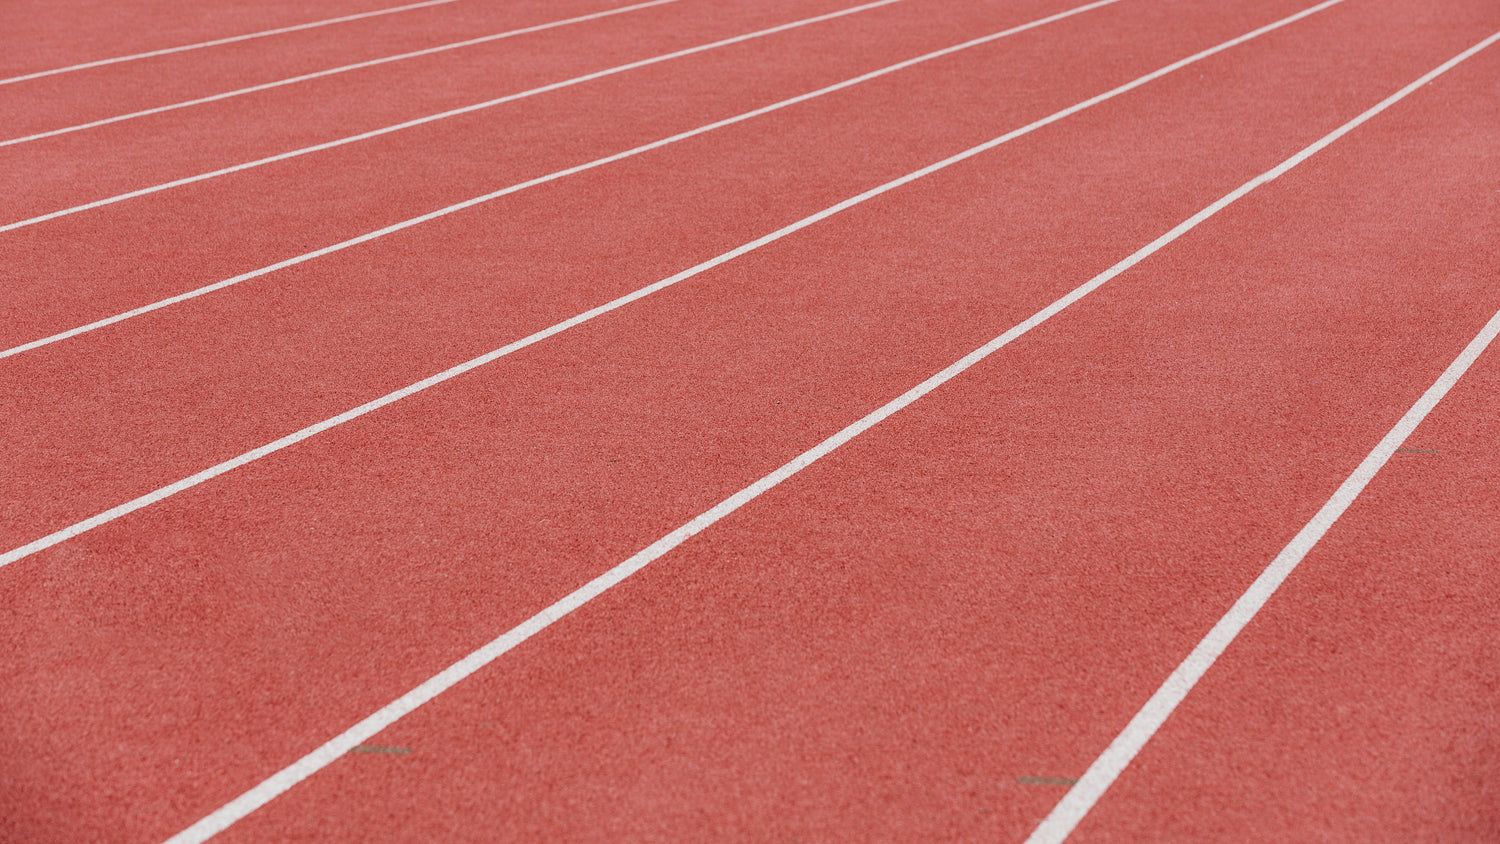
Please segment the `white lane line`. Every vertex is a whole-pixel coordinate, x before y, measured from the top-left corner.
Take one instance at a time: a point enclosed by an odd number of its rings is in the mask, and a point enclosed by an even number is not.
[[[1334,524],[1398,448],[1500,332],[1500,312],[1496,313],[1464,350],[1353,471],[1312,519],[1303,527],[1165,681],[1029,837],[1026,844],[1056,844],[1063,842],[1207,671],[1314,546]],[[1255,180],[1251,186],[1273,179],[1468,58],[1500,40],[1500,31],[1434,69]]]
[[[1106,92],[840,202],[718,256],[449,369],[262,446],[19,547],[0,555],[0,567],[10,564],[290,446],[308,438],[465,373],[700,274],[864,202],[1013,140],[1190,64],[1343,1],[1327,0],[1319,5],[1179,61]],[[1052,306],[1059,310],[1161,247],[1255,186],[1253,182],[1176,228]],[[1038,316],[1043,320],[1056,311],[1048,309]],[[1011,338],[1005,334],[1001,339],[1008,344]]]
[[[204,841],[270,801],[533,636],[774,487],[995,353],[1197,226],[1268,179],[1258,178],[1229,194],[989,342],[696,517],[411,690],[168,840],[167,844],[181,844]],[[963,158],[955,157],[932,167],[937,168]]]
[[[0,226],[2,233],[138,197],[373,138],[437,121],[467,114],[636,69],[826,21],[892,4],[902,0],[876,0],[865,4],[629,63],[477,103],[379,128],[373,130],[132,191],[10,223]]]
[[[616,8],[399,54],[346,65],[162,106],[151,108],[1,141],[0,147],[11,146],[97,127],[227,99],[351,71],[496,41],[608,17],[651,7],[674,3],[680,0],[650,0],[638,4]]]
[[[354,14],[235,36],[88,62],[0,79],[0,85],[9,84],[86,69],[199,49],[321,27],[329,25],[451,3],[457,0],[426,0],[418,3]]]
[[[439,209],[326,247],[65,331],[0,351],[2,359],[93,331],[274,272],[358,245],[498,198],[637,155],[856,85],[923,62],[983,44],[1115,2],[1120,0],[1098,0],[1087,5],[882,68],[826,87],[630,149],[545,175]],[[1123,88],[1102,96],[1106,98],[1127,89]],[[1130,85],[1142,84],[1145,77]],[[880,0],[881,4],[898,0]],[[1329,0],[1328,5],[1343,0]]]
[[[1414,430],[1500,332],[1500,312],[1496,313],[1462,352],[1341,485],[1334,494],[1253,583],[1169,677],[1027,841],[1060,842],[1066,838],[1239,633],[1249,623],[1312,548],[1332,526]]]

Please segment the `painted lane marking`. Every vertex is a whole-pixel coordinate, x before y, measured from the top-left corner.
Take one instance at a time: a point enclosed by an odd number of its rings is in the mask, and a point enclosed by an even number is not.
[[[972,367],[1192,229],[1269,178],[1265,174],[1225,196],[1123,260],[969,354],[686,523],[437,674],[169,839],[168,844],[188,844],[207,840],[333,762],[346,753],[551,625],[795,474]]]
[[[207,41],[78,64],[1,79],[0,85],[4,85],[91,68],[171,54],[321,27],[335,24],[446,4],[457,0],[427,0],[421,2],[390,8],[354,14]]]
[[[895,64],[816,90],[627,150],[567,168],[464,201],[316,250],[77,327],[0,351],[2,359],[93,331],[330,254],[524,190],[647,152],[853,86],[924,62],[987,43],[1120,0],[1099,0],[1084,6]],[[875,4],[835,13],[839,15],[899,0],[881,0]],[[817,18],[785,26],[801,25]]]
[[[1500,312],[1496,313],[1464,350],[1353,471],[1312,519],[1302,528],[1164,682],[1028,839],[1026,844],[1057,844],[1067,837],[1207,671],[1314,546],[1347,509],[1410,434],[1500,332]],[[1269,181],[1377,115],[1473,55],[1500,40],[1499,31],[1447,61],[1327,135],[1257,180]]]
[[[139,197],[354,143],[441,120],[463,115],[667,61],[892,4],[902,0],[876,0],[869,3],[625,64],[469,105],[270,156],[116,195],[6,224],[0,226],[1,233]]]
[[[683,271],[398,390],[300,430],[9,551],[0,555],[0,568],[179,493],[352,420],[437,385],[707,271],[857,205],[1119,95],[1180,68],[1343,1],[1327,0],[1323,3],[1179,61],[1116,88],[857,195]],[[1153,251],[1198,223],[1197,216],[1070,295],[1080,297]],[[1059,310],[1075,300],[1066,298],[1051,306]],[[1050,310],[1032,319],[1046,319],[1054,312]],[[1199,215],[1210,215],[1219,209],[1217,205]],[[1226,205],[1238,196],[1219,201]],[[1013,339],[1007,334],[1002,345]]]
[[[649,0],[635,5],[621,7],[418,50],[327,69],[162,106],[155,107],[1,141],[0,147],[11,146],[97,127],[227,99],[351,71],[496,41],[608,17],[651,7],[674,3],[680,0]]]

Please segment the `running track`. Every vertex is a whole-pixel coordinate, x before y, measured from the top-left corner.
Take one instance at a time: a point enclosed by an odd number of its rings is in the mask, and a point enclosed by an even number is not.
[[[23,841],[640,839],[1500,841],[1500,402],[1500,206],[1500,7],[1488,0],[1126,0],[1088,5],[1068,0],[676,0],[665,2],[451,0],[383,13],[371,2],[27,3],[4,14],[0,80],[0,142],[416,51],[422,54],[0,147],[0,712],[0,840]]]

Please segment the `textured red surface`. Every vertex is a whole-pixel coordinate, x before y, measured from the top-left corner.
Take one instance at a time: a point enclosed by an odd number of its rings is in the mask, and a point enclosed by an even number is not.
[[[1500,349],[1492,347],[1416,431],[1203,681],[1074,836],[1078,841],[1271,841],[1500,841],[1500,615],[1500,481]],[[1330,166],[1317,216],[1339,222],[1340,240],[1357,233],[1369,244],[1358,270],[1381,291],[1370,307],[1406,328],[1389,339],[1444,330],[1474,331],[1499,305],[1500,256],[1493,223],[1500,218],[1499,124],[1493,121],[1500,55],[1483,55],[1349,145],[1339,166]],[[1358,205],[1335,198],[1351,184],[1365,183]]]
[[[1079,61],[1098,69],[1073,82],[1045,82],[1017,97],[1000,85],[1057,50],[1055,39],[1079,36],[1064,22],[968,55],[964,54],[520,194],[12,360],[0,375],[15,413],[38,421],[10,434],[24,440],[38,427],[55,433],[48,450],[23,449],[13,483],[56,483],[57,491],[26,496],[2,537],[10,545],[24,542],[693,265],[867,188],[1090,96],[1248,27],[1238,20],[1211,38],[1189,32],[1122,71],[1095,50]],[[662,135],[660,128],[627,141],[593,140],[593,149],[475,187],[473,181],[446,186],[448,195],[422,204],[367,200],[368,219],[340,220],[326,208],[349,198],[311,191],[303,213],[339,230],[312,235],[306,227],[270,228],[268,220],[290,218],[291,208],[271,206],[239,229],[214,221],[205,236],[154,240],[137,231],[138,257],[111,256],[119,267],[95,283],[75,286],[88,300],[15,340],[26,340],[182,289],[184,274],[209,282],[475,194]],[[1099,270],[1229,187],[1296,148],[1272,136],[1273,153],[1202,190],[1188,191],[1131,232],[1099,225],[1096,237],[1117,239],[1087,265]],[[1110,208],[1119,198],[1090,190],[1085,173],[1064,182],[1057,193],[1012,190],[1006,200],[1047,204],[1048,218],[1031,223],[1062,231],[1087,208],[1064,204],[1081,193]],[[8,234],[18,238],[56,238],[58,231],[132,213],[127,204]],[[57,250],[37,249],[36,296],[59,306]],[[948,115],[973,100],[1001,106],[958,125]],[[117,280],[131,282],[130,299],[101,310]],[[99,255],[79,254],[78,275],[97,280]],[[1080,19],[1084,33],[1114,32],[1116,21]],[[16,329],[46,311],[18,301]],[[162,248],[191,251],[156,274]],[[254,205],[221,198],[225,214],[250,214]],[[121,391],[118,378],[138,379],[152,390]],[[1046,282],[1054,296],[1074,275],[1061,275]],[[346,170],[332,167],[323,178],[349,181]],[[195,216],[178,206],[179,223],[185,230]],[[1203,150],[1206,167],[1219,168],[1217,153]],[[962,266],[970,250],[945,258]],[[1090,242],[1073,239],[1063,256]]]
[[[0,87],[0,106],[16,116],[6,124],[4,138],[23,136],[350,64],[611,9],[626,4],[595,0],[558,0],[493,3],[460,0],[454,3],[207,48],[78,70],[29,82]],[[221,146],[235,140],[247,144],[277,133],[297,131],[286,124],[308,124],[302,131],[308,133],[338,114],[337,99],[360,96],[365,110],[343,109],[345,119],[359,113],[375,116],[400,102],[381,103],[374,86],[339,88],[319,109],[307,98],[278,99],[262,97],[249,104],[240,123],[232,123],[238,112],[221,108],[194,113],[197,135],[189,135],[182,119],[159,119],[128,129],[96,132],[73,141],[92,155],[127,152],[113,147],[124,139],[137,150],[156,149],[159,153],[173,139],[189,148],[192,138]],[[426,76],[412,75],[408,64],[423,65],[424,59],[407,60],[384,71],[386,81],[398,89],[413,85],[462,91],[463,73],[496,73],[494,52],[515,54],[538,44],[535,36],[524,36],[444,54],[464,57],[458,62],[425,60]],[[643,21],[625,22],[635,13],[651,18],[654,10],[641,10],[606,25],[619,28],[627,43]],[[600,21],[571,25],[573,37],[584,41]],[[315,11],[299,17],[298,23],[336,16]],[[173,150],[180,166],[191,165],[193,157]],[[192,43],[197,39],[182,39],[162,46]]]
[[[1440,84],[1429,100],[1273,186],[1013,349],[842,451],[553,630],[540,642],[381,735],[376,743],[413,749],[404,757],[351,756],[238,829],[241,836],[326,840],[394,826],[421,835],[704,835],[1021,838],[1061,789],[1019,779],[1076,777],[1173,665],[1500,303],[1489,218],[1494,207],[1483,104],[1493,59]],[[1493,834],[1493,625],[1469,617],[1494,609],[1494,416],[1461,400],[1451,411],[1465,434],[1449,447],[1475,463],[1442,484],[1458,498],[1445,503],[1468,529],[1427,545],[1430,560],[1452,568],[1438,595],[1387,594],[1406,617],[1353,635],[1361,648],[1329,642],[1325,619],[1348,611],[1341,571],[1324,573],[1322,601],[1283,610],[1282,636],[1324,644],[1239,663],[1234,693],[1198,699],[1189,747],[1160,746],[1139,777],[1157,787],[1132,797],[1133,771],[1084,835],[1123,840],[1484,839]],[[1370,529],[1363,541],[1401,561],[1411,530]],[[1363,724],[1319,736],[1327,717],[1359,706],[1375,710]],[[1493,377],[1479,374],[1467,391],[1492,397]],[[1435,781],[1412,783],[1411,772],[1436,762]],[[1413,643],[1413,627],[1452,620]],[[1413,178],[1445,189],[1403,193]],[[1350,783],[1321,783],[1363,763]],[[1430,422],[1409,445],[1431,448]],[[1439,594],[1458,604],[1432,614]]]
[[[833,0],[724,4],[685,1],[322,78],[0,149],[3,172],[21,188],[2,208],[8,221],[356,134],[628,63],[856,5]],[[340,153],[346,170],[405,151],[406,156],[447,163],[443,179],[472,184],[478,173],[496,178],[495,161],[473,161],[476,155],[545,156],[546,145],[528,142],[527,132],[551,130],[563,138],[582,116],[599,117],[585,110],[557,126],[555,113],[528,114],[503,105],[466,121],[448,122]],[[575,1],[554,9],[508,10],[502,21],[465,23],[463,31],[413,44],[392,44],[352,58],[305,51],[293,54],[307,67],[275,67],[255,78],[201,79],[197,72],[186,73],[192,90],[151,92],[152,100],[93,114],[79,111],[59,95],[58,114],[30,130],[40,131],[341,65],[347,62],[450,42],[609,7]],[[642,85],[649,80],[637,77],[627,87],[642,109],[653,105],[666,92]],[[51,82],[80,98],[97,92],[97,86],[68,75]],[[216,67],[218,53],[193,52],[176,59]],[[266,194],[274,182],[257,173],[250,183]],[[458,144],[462,155],[444,154],[443,143]],[[394,181],[401,169],[383,167],[381,172]],[[608,122],[589,126],[596,134],[610,131]],[[695,103],[689,91],[682,91],[683,108]],[[622,102],[622,117],[633,111]],[[609,93],[592,87],[593,96]],[[660,115],[667,126],[673,115]]]
[[[230,840],[478,839],[509,837],[1022,838],[1065,789],[1042,780],[1076,778],[1184,654],[1500,304],[1494,105],[1500,58],[1484,53],[984,363],[741,511],[378,737],[404,754],[352,754],[238,824]],[[0,839],[141,841],[174,833],[555,599],[1008,327],[1499,26],[1492,3],[1349,2],[874,201],[635,305],[0,570]],[[92,334],[0,362],[0,547],[10,548],[698,262],[819,208],[1298,9],[1300,5],[1129,1],[468,212]],[[1495,640],[1495,372],[1493,351],[1407,445],[1443,454],[1400,454],[1080,828],[1080,838],[1482,838],[1494,832]],[[456,121],[2,235],[8,346],[517,181],[1067,7],[912,1]],[[645,55],[837,7],[683,2],[539,39],[515,72],[573,74],[550,61],[614,65],[598,44]],[[189,153],[97,159],[81,136],[18,168],[42,197],[68,183],[86,199],[188,164]],[[230,117],[180,117],[185,132],[219,120],[243,149],[275,150],[340,92],[320,85],[274,104],[282,119],[261,138]],[[432,108],[392,87],[372,108]],[[365,48],[321,29],[338,51]],[[419,36],[388,18],[389,38]]]
[[[7,5],[6,27],[0,31],[0,78],[33,73],[76,64],[168,48],[400,6],[407,3],[373,0],[240,0],[186,5],[176,0],[141,0],[113,5],[92,0],[15,0]],[[384,29],[410,27],[425,14],[416,10],[392,25],[387,20]],[[472,14],[483,3],[466,2],[469,8],[447,9],[426,15]],[[261,42],[262,54],[284,49],[289,41],[284,38]],[[359,32],[359,40],[381,37],[382,28]],[[339,40],[340,34],[328,40],[326,31],[322,43]]]
[[[1366,492],[1184,704],[1075,835],[1076,840],[1500,841],[1500,668],[1494,656],[1500,633],[1494,606],[1500,590],[1500,491],[1495,480],[1500,458],[1500,359],[1493,348],[1423,424]]]

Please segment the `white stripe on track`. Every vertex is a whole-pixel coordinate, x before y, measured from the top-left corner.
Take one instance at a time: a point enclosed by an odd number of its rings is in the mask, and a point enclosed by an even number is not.
[[[1168,244],[1269,179],[1261,177],[1227,195],[1115,265],[921,383],[659,539],[636,554],[470,654],[170,839],[167,844],[187,844],[206,840],[262,806],[568,614],[582,606],[725,517],[980,362]],[[970,151],[924,169],[927,173],[970,157]]]
[[[458,376],[700,274],[885,193],[980,154],[1207,57],[1336,4],[1344,0],[1327,0],[1323,3],[1173,63],[1142,77],[840,202],[718,256],[449,369],[286,436],[0,555],[1,568],[304,440]],[[1181,225],[1052,306],[1060,309],[1166,244],[1259,183],[1250,183]],[[1045,319],[1055,312],[1050,308],[1032,319]],[[1012,338],[1005,334],[1001,339],[1008,343]]]
[[[1029,837],[1026,844],[1056,844],[1065,840],[1245,626],[1251,621],[1289,575],[1335,523],[1402,444],[1500,332],[1500,312],[1496,313],[1459,355],[1354,470],[1310,521],[1302,528],[1165,681]],[[1500,40],[1500,31],[1436,68],[1287,160],[1226,199],[1278,176],[1473,55]]]
[[[608,17],[642,9],[673,3],[680,0],[650,0],[644,2],[573,17],[418,50],[346,65],[157,107],[151,108],[1,141],[0,147],[11,146],[138,118],[163,113],[267,90],[360,69],[482,44]]]
[[[194,50],[321,27],[329,25],[452,3],[457,0],[425,0],[417,3],[349,15],[201,42],[83,63],[1,79],[0,85],[16,83],[80,70]]]
[[[458,108],[314,145],[132,191],[6,224],[0,226],[2,233],[138,197],[373,138],[437,121],[467,114],[647,66],[845,16],[892,4],[902,0],[877,0],[869,3],[637,61]],[[1103,0],[1086,8],[1118,1]],[[830,89],[802,96],[807,99]],[[781,107],[794,101],[786,101],[774,107]]]

